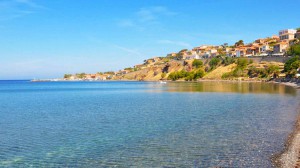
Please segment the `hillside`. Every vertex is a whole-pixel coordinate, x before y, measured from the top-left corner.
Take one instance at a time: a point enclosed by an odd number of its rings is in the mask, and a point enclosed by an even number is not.
[[[162,74],[164,73],[166,77],[172,72],[180,71],[184,69],[183,62],[181,61],[177,61],[173,60],[171,61],[166,63],[162,63],[159,65],[151,65],[143,68],[139,70],[127,73],[121,76],[118,76],[112,79],[119,80],[136,80],[153,81],[157,81],[162,79]]]
[[[236,66],[236,64],[232,64],[225,66],[221,66],[212,71],[208,73],[206,73],[208,74],[204,76],[203,79],[222,79],[222,75],[225,73],[231,72]]]
[[[132,71],[122,75],[116,76],[112,79],[117,80],[137,80],[148,81],[169,80],[173,80],[175,78],[170,78],[170,74],[180,73],[189,74],[192,74],[198,70],[203,70],[205,73],[203,77],[199,77],[203,80],[209,80],[214,79],[214,80],[239,78],[240,79],[247,80],[250,78],[257,79],[266,78],[270,78],[275,75],[279,76],[283,70],[284,66],[284,63],[271,61],[272,62],[262,61],[253,63],[253,60],[249,59],[241,58],[237,59],[231,59],[232,63],[228,65],[224,64],[224,59],[218,58],[215,66],[211,63],[212,59],[195,60],[199,62],[201,62],[201,67],[197,67],[193,66],[194,60],[187,60],[183,61],[171,60],[167,62],[158,61],[156,64],[151,63],[149,64],[146,63],[139,67],[140,69]],[[195,80],[195,78],[187,78],[187,74],[186,77],[177,77],[175,80]],[[238,69],[240,74],[236,74]],[[273,67],[273,70],[269,69]],[[226,76],[227,73],[230,76]],[[243,64],[245,65],[238,65]]]

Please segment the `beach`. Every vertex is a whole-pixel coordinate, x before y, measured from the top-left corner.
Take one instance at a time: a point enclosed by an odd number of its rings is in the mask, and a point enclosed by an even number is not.
[[[286,141],[285,148],[282,152],[274,156],[273,161],[276,166],[282,168],[288,168],[292,167],[299,168],[300,166],[300,110],[298,110],[298,113],[299,115],[295,123],[293,132],[288,136]],[[295,83],[287,82],[283,82],[279,83],[281,84],[293,87],[297,89],[299,89],[299,84]],[[299,106],[300,108],[300,103]]]

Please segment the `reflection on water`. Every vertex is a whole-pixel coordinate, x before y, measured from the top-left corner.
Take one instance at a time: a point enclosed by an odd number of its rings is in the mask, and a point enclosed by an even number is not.
[[[121,167],[219,167],[272,167],[270,156],[283,149],[285,140],[292,129],[296,118],[299,99],[298,92],[294,88],[276,84],[260,83],[205,82],[193,83],[168,82],[167,84],[160,84],[156,82],[64,82],[50,83],[0,82],[0,167]]]
[[[245,93],[264,94],[285,94],[296,95],[296,90],[292,87],[273,83],[255,82],[239,82],[213,81],[205,81],[201,82],[170,82],[164,86],[163,84],[162,87],[164,87],[164,91],[173,92],[217,92],[240,93],[247,94]]]

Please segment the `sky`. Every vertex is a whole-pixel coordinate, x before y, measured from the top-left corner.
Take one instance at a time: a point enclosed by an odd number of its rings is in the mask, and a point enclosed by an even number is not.
[[[300,0],[218,0],[82,0],[0,0],[0,80],[11,79],[26,79],[59,78],[68,73],[93,73],[107,71],[115,71],[138,64],[143,63],[143,60],[157,56],[165,56],[169,53],[179,51],[183,49],[188,49],[205,44],[218,45],[226,43],[232,44],[241,39],[247,44],[257,39],[278,34],[278,30],[300,27],[299,9]]]

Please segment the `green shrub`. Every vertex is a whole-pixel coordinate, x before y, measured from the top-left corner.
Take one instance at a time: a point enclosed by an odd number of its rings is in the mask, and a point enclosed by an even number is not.
[[[297,64],[299,63],[297,63],[300,59],[300,57],[299,56],[295,56],[293,57],[287,61],[284,65],[284,71],[288,73],[289,75],[290,73],[293,69],[297,69]]]
[[[233,77],[233,76],[232,72],[226,72],[228,73],[224,73],[222,76],[222,79],[227,79]]]
[[[82,79],[83,78],[87,75],[84,73],[80,73],[75,75],[77,76],[77,77]]]
[[[287,54],[291,56],[295,56],[298,55],[299,57],[300,53],[300,44],[294,44],[296,45],[292,45],[287,52]]]
[[[239,58],[237,61],[237,68],[241,68],[239,69],[243,70],[247,67],[248,63],[248,60],[244,58]]]
[[[205,73],[206,72],[202,69],[198,69],[200,70],[195,71],[194,76],[194,80],[196,80],[200,78],[204,77]]]
[[[192,64],[193,66],[194,67],[199,68],[203,66],[203,62],[200,60],[195,59]]]
[[[235,59],[231,57],[225,57],[222,63],[226,66],[234,63],[235,61]]]
[[[71,77],[73,75],[71,74],[66,74],[65,73],[64,78],[66,78],[66,79]]]
[[[221,60],[222,59],[218,58],[215,57],[211,59],[209,63],[209,64],[211,68],[211,70],[215,69],[219,64],[221,61]]]
[[[275,76],[275,77],[279,75],[280,71],[278,70],[280,69],[278,65],[271,65],[266,69],[268,76],[271,75]],[[299,62],[300,64],[300,61],[298,61]]]
[[[170,73],[168,77],[169,80],[173,80],[173,81],[184,78],[187,81],[198,80],[196,79],[202,78],[205,74],[204,70],[203,69],[199,69],[195,71],[187,72],[184,70]]]

